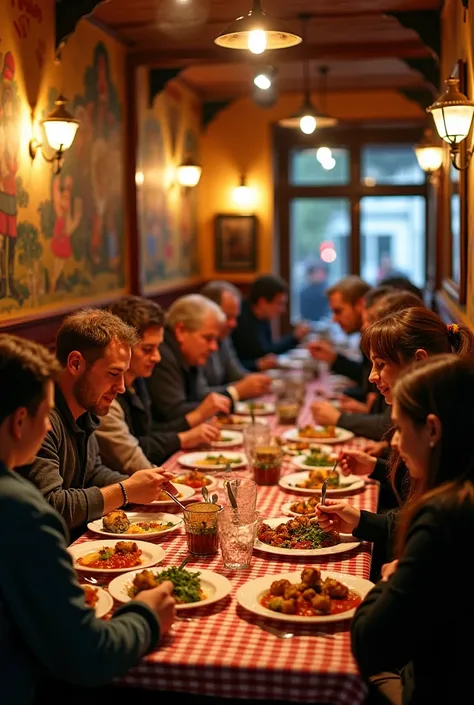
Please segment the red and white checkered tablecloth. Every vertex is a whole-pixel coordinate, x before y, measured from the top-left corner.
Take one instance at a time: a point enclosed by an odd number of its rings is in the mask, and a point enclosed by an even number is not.
[[[330,703],[337,705],[357,705],[365,700],[366,690],[351,654],[349,623],[344,621],[318,626],[318,630],[332,633],[335,638],[299,635],[292,639],[282,640],[261,630],[256,624],[259,618],[240,607],[235,600],[235,591],[245,583],[258,577],[303,569],[304,565],[317,563],[321,568],[369,578],[371,559],[371,546],[363,542],[356,550],[316,559],[282,557],[255,551],[250,569],[246,571],[229,571],[223,568],[220,554],[210,558],[197,558],[188,565],[209,569],[225,575],[233,585],[231,594],[219,602],[193,610],[191,614],[200,618],[193,622],[176,622],[170,634],[164,636],[157,650],[145,658],[117,683],[144,689],[180,692],[226,698],[276,700],[295,702]],[[264,518],[282,516],[281,505],[297,496],[283,490],[279,486],[265,487],[259,486],[257,506]],[[182,528],[153,541],[162,546],[166,553],[162,566],[177,565],[187,553],[185,533]],[[375,512],[378,498],[378,483],[369,482],[363,491],[346,497],[353,505]],[[309,405],[316,388],[327,387],[328,379],[321,380],[308,386],[307,403],[299,419],[300,424],[311,421]],[[177,453],[164,464],[167,470],[182,472]],[[289,460],[284,463],[283,474],[296,470]],[[88,531],[78,542],[98,538]],[[285,429],[275,425],[274,419],[270,419],[276,434]],[[105,587],[113,576],[106,576],[99,582]],[[346,443],[352,446],[359,444],[359,438]],[[165,511],[180,511],[174,505]],[[219,488],[221,498],[224,489]],[[274,621],[275,626],[283,626]]]

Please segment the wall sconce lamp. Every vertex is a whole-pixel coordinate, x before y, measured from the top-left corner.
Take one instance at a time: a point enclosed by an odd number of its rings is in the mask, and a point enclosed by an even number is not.
[[[474,102],[469,100],[466,96],[459,91],[459,79],[451,76],[446,82],[446,92],[431,105],[427,109],[432,115],[438,135],[450,145],[450,156],[453,167],[460,171],[466,170],[469,166],[473,152],[473,149],[467,151],[465,164],[460,164],[458,160],[460,152],[459,144],[468,137],[474,114]]]
[[[443,158],[443,147],[435,142],[433,138],[433,130],[427,127],[424,132],[423,138],[414,147],[415,154],[420,167],[427,174],[429,181],[433,174],[442,166]]]
[[[245,176],[241,175],[240,185],[234,189],[233,194],[233,199],[236,205],[242,208],[248,207],[252,205],[254,200],[254,193],[252,188],[247,185]]]
[[[196,186],[199,182],[202,171],[202,167],[195,163],[195,162],[190,155],[176,168],[176,176],[179,184],[184,187],[191,188]]]
[[[233,22],[220,34],[213,41],[219,46],[232,49],[248,50],[255,54],[260,54],[267,50],[288,48],[298,44],[303,40],[300,36],[288,30],[279,19],[271,18],[262,10],[260,0],[253,0],[252,8],[247,15],[239,17]]]
[[[61,94],[55,102],[55,109],[40,123],[43,125],[47,142],[54,151],[53,157],[47,157],[44,153],[43,148],[44,144],[33,138],[29,141],[29,153],[32,160],[34,160],[38,149],[41,149],[42,157],[48,162],[53,164],[53,174],[59,174],[62,168],[64,159],[64,152],[70,148],[73,142],[80,123],[69,113],[65,107],[67,100]]]

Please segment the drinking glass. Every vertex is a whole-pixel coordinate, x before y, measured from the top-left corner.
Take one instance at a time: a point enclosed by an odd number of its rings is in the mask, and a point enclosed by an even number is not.
[[[224,478],[224,486],[226,499],[225,502],[226,507],[230,502],[228,495],[228,485],[230,485],[231,490],[235,498],[238,510],[247,511],[255,511],[257,499],[257,486],[254,480],[247,478],[235,477]]]
[[[300,408],[300,402],[295,398],[287,397],[279,400],[276,404],[277,423],[280,425],[289,425],[293,426],[297,425]]]
[[[281,447],[272,441],[270,444],[254,446],[249,459],[254,479],[257,485],[277,485],[280,479],[283,454]]]
[[[261,520],[258,512],[254,510],[234,509],[230,507],[226,507],[218,514],[218,524],[219,540],[224,567],[228,569],[235,570],[247,569],[250,567],[254,543],[256,538],[259,525]]]
[[[271,440],[271,431],[269,425],[258,423],[250,424],[243,428],[243,444],[245,453],[249,462],[254,445],[268,445]]]
[[[189,552],[194,555],[211,555],[217,553],[218,549],[218,515],[222,510],[222,506],[212,503],[193,503],[186,506],[186,508],[183,512],[185,528]]]

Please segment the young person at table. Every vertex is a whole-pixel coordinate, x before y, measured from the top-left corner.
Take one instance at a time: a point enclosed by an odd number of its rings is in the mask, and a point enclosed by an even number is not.
[[[250,287],[247,299],[243,301],[237,324],[232,333],[232,340],[237,354],[243,366],[247,369],[253,371],[262,371],[278,367],[277,356],[295,348],[306,336],[310,331],[310,326],[305,322],[297,324],[291,333],[282,337],[275,339],[272,332],[271,325],[272,321],[277,320],[286,311],[288,300],[288,285],[281,277],[271,274],[257,277]]]
[[[363,676],[380,696],[377,702],[408,705],[470,702],[472,690],[472,653],[465,638],[474,631],[474,609],[469,596],[473,570],[472,539],[474,532],[474,465],[471,440],[474,436],[474,415],[465,411],[466,400],[474,397],[474,362],[451,354],[425,360],[401,373],[394,387],[392,416],[396,431],[392,439],[393,446],[405,462],[416,491],[400,513],[396,541],[396,560],[383,568],[384,578],[368,594],[357,610],[351,624],[352,650]]]
[[[51,426],[50,416],[54,407],[54,379],[61,379],[62,371],[56,359],[44,347],[15,336],[0,335],[0,545],[3,566],[0,572],[0,676],[2,705],[29,705],[34,702],[37,688],[44,679],[57,679],[76,688],[99,686],[123,675],[157,645],[161,635],[169,630],[174,620],[175,608],[171,581],[141,593],[138,598],[119,608],[109,621],[97,619],[94,610],[87,606],[67,549],[68,533],[64,522],[33,485],[22,478],[15,469],[32,461]],[[54,691],[49,687],[42,702],[54,703]]]
[[[134,329],[109,312],[96,309],[86,309],[72,314],[65,318],[57,333],[56,342],[56,355],[63,368],[57,379],[55,390],[55,407],[51,414],[51,426],[32,465],[21,470],[24,477],[31,481],[62,516],[70,530],[74,530],[74,536],[80,535],[87,523],[131,502],[136,503],[147,503],[156,499],[162,486],[172,475],[152,468],[142,469],[130,477],[109,468],[102,461],[95,432],[99,424],[99,417],[106,415],[115,397],[125,391],[124,376],[130,364],[131,350],[138,340]]]
[[[202,370],[205,383],[208,391],[229,392],[235,402],[242,400],[258,397],[270,391],[271,378],[262,372],[250,373],[243,367],[238,358],[231,339],[231,333],[236,328],[241,306],[241,293],[231,282],[215,280],[207,283],[202,289],[200,293],[220,306],[225,316],[225,320],[221,327],[217,350],[211,354]]]
[[[185,430],[208,420],[218,413],[228,414],[232,409],[233,399],[228,390],[223,393],[208,392],[203,382],[202,369],[208,360],[210,355],[216,351],[221,328],[225,321],[225,317],[220,307],[212,301],[199,294],[190,294],[176,299],[166,312],[163,342],[160,347],[161,361],[146,380],[151,402],[151,408],[154,423],[162,428],[169,428],[172,423],[177,430]]]
[[[159,305],[145,298],[130,295],[121,298],[109,307],[110,312],[117,316],[136,331],[139,341],[133,346],[129,368],[124,375],[125,391],[117,396],[110,406],[108,413],[100,418],[100,426],[96,431],[101,458],[112,469],[130,474],[145,467],[159,465],[180,449],[194,448],[204,444],[209,444],[219,436],[219,429],[213,424],[203,423],[182,432],[163,431],[152,424],[151,403],[145,381],[151,375],[156,364],[160,363],[160,346],[163,340],[164,312]]]
[[[361,344],[365,354],[372,360],[371,378],[391,406],[394,386],[403,369],[432,355],[454,352],[463,357],[474,359],[474,338],[472,332],[465,326],[453,324],[447,326],[437,314],[423,307],[413,307],[388,315],[368,328],[363,334]],[[334,527],[345,533],[351,533],[357,538],[373,542],[376,555],[373,562],[375,575],[380,565],[392,559],[394,531],[398,515],[398,508],[384,514],[376,514],[358,509],[344,502],[326,500],[326,504],[317,508],[321,526],[325,529]],[[382,482],[389,480],[398,505],[403,504],[412,491],[409,474],[401,458],[392,450],[388,463],[355,449],[342,452],[340,463],[343,472],[368,476]]]

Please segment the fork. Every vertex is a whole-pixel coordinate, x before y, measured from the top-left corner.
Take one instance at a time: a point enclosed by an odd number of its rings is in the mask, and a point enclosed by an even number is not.
[[[325,503],[329,477],[335,472],[336,472],[336,469],[338,462],[337,458],[336,461],[333,466],[328,476],[324,481],[321,490],[321,504],[324,505]]]
[[[335,639],[336,635],[331,633],[315,631],[308,631],[297,633],[276,628],[266,624],[258,623],[257,621],[256,625],[261,629],[279,638],[284,639],[288,639],[292,638],[296,636],[318,636],[331,639]]]

